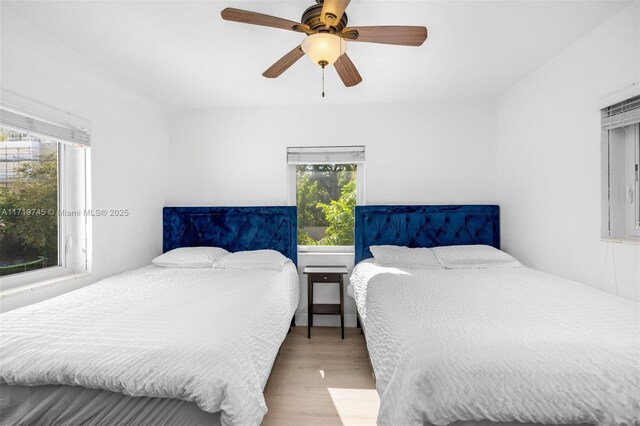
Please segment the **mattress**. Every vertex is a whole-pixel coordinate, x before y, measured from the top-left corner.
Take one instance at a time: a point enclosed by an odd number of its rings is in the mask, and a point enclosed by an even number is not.
[[[550,424],[640,425],[640,332],[638,303],[611,295],[590,287],[529,268],[464,269],[458,270],[384,268],[369,262],[361,262],[355,269],[350,280],[357,307],[367,333],[367,344],[377,381],[376,385],[381,401],[378,425],[444,425],[460,422],[513,422]]]
[[[119,275],[62,296],[0,315],[0,343],[0,383],[12,390],[11,395],[0,398],[0,411],[6,422],[18,423],[20,408],[15,402],[23,387],[61,386],[68,389],[59,392],[72,392],[69,387],[106,391],[131,398],[120,404],[131,409],[132,416],[153,404],[165,405],[166,409],[189,410],[189,404],[203,413],[218,413],[223,425],[258,425],[267,410],[262,392],[279,348],[286,335],[299,298],[298,274],[294,265],[289,263],[280,271],[159,268],[151,266]],[[35,395],[47,398],[47,388]],[[169,404],[168,400],[184,401],[188,404]],[[101,399],[91,394],[94,402]]]

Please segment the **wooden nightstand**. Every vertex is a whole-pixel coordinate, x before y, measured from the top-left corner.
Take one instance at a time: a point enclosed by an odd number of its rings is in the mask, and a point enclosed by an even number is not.
[[[341,335],[344,340],[344,285],[343,278],[348,272],[346,266],[306,266],[303,273],[307,275],[308,283],[308,338],[310,338],[311,332],[311,328],[313,325],[313,315],[340,315],[341,325]],[[338,283],[340,300],[340,304],[313,304],[313,288],[315,283]]]

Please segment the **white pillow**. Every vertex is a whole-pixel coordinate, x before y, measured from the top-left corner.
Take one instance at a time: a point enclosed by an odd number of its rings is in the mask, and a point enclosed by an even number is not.
[[[215,268],[226,269],[261,269],[281,271],[283,266],[291,260],[275,250],[256,250],[254,251],[244,251],[236,252],[224,257],[216,264]]]
[[[483,245],[461,245],[459,246],[448,246],[436,247],[432,249],[441,264],[446,268],[452,269],[473,268],[493,268],[516,267],[522,266],[520,262],[508,254],[491,246]]]
[[[435,268],[442,269],[442,266],[433,253],[429,248],[410,248],[403,246],[383,245],[385,246],[371,246],[369,248],[373,255],[376,264],[382,266],[391,266],[411,268]]]
[[[161,255],[153,259],[153,264],[161,267],[182,268],[211,268],[222,258],[230,254],[229,252],[221,248],[215,247],[185,247],[172,250]]]

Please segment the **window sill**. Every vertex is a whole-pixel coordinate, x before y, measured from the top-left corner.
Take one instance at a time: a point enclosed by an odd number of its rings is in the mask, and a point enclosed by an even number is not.
[[[26,293],[65,282],[88,277],[92,274],[89,272],[80,273],[70,274],[42,281],[35,283],[28,284],[10,289],[2,291],[0,291],[0,299],[12,296],[14,296]]]
[[[298,255],[317,254],[335,254],[339,255],[342,254],[353,255],[355,252],[354,246],[308,246],[298,245]]]
[[[627,238],[621,239],[623,238],[601,238],[602,243],[603,242],[612,243],[617,243],[631,245],[640,245],[640,238],[636,239]]]
[[[311,252],[308,251],[304,252],[298,252],[298,256],[350,256],[354,256],[355,254],[353,251],[349,252],[332,252],[328,251],[318,252]]]

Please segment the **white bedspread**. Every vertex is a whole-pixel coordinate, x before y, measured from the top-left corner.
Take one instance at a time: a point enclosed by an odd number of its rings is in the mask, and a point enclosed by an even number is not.
[[[553,424],[640,425],[640,315],[638,303],[610,295],[593,288],[528,268],[429,270],[385,268],[366,262],[358,265],[350,280],[360,313],[366,326],[367,344],[377,379],[377,388],[382,400],[378,425],[445,425],[455,421],[531,422]]]
[[[259,425],[267,410],[262,392],[280,345],[285,337],[299,298],[298,275],[294,264],[287,264],[282,272],[259,270],[172,269],[151,266],[122,274],[50,300],[0,315],[0,382],[21,385],[74,385],[123,393],[127,395],[174,398],[193,402],[207,412],[221,411],[221,422],[226,425]]]

